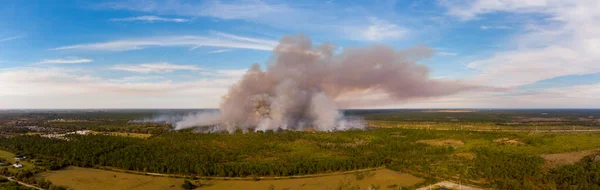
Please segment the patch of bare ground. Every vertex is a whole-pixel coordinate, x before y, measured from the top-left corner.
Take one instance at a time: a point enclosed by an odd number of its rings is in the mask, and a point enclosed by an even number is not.
[[[505,138],[507,137],[503,138],[495,139],[493,142],[503,145],[523,145],[526,144],[522,142],[517,139],[515,139]]]
[[[569,152],[552,154],[544,154],[540,156],[545,159],[545,167],[549,168],[553,168],[565,165],[573,164],[577,162],[586,156],[591,155],[599,151],[600,151],[600,147],[599,149],[586,150],[582,151]]]
[[[464,146],[465,143],[459,140],[453,139],[432,139],[428,140],[420,140],[415,142],[428,144],[434,146],[453,146],[455,147],[460,146]]]
[[[475,158],[476,158],[476,154],[475,154],[471,152],[459,152],[461,153],[456,153],[452,155],[455,156],[455,157],[464,159],[471,160]]]
[[[421,190],[440,189],[452,189],[471,190],[483,190],[483,188],[481,188],[460,183],[447,181],[441,181],[443,182],[438,182],[438,183],[423,187],[417,189],[417,190]]]

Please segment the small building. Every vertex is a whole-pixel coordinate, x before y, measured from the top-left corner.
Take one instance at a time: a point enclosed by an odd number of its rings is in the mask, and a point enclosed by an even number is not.
[[[5,163],[4,162],[0,162],[0,166],[5,166]]]
[[[14,157],[14,160],[17,161],[23,161],[27,159],[27,157],[25,156],[18,156]]]
[[[12,165],[13,167],[18,168],[22,168],[23,166],[23,165],[19,163],[16,163]]]
[[[75,132],[77,133],[76,134],[82,135],[86,135],[92,131],[90,130],[79,130]]]

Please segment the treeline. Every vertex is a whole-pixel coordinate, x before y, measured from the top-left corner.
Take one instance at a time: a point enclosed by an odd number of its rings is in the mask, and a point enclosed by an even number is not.
[[[151,117],[156,114],[156,110],[112,110],[108,111],[92,110],[80,110],[46,111],[39,110],[34,112],[4,111],[0,111],[0,133],[18,133],[37,132],[36,130],[32,130],[25,128],[15,126],[35,126],[47,129],[43,131],[57,132],[81,130],[91,130],[105,132],[126,132],[135,133],[158,134],[169,131],[172,127],[168,124],[150,123],[129,123],[132,120]]]
[[[400,168],[409,167],[417,169],[428,164],[436,158],[442,159],[444,154],[448,154],[453,151],[445,147],[434,147],[415,142],[409,138],[394,138],[384,131],[350,131],[335,133],[312,133],[294,132],[235,134],[195,134],[187,132],[170,132],[145,140],[133,138],[97,135],[69,135],[69,141],[32,136],[17,136],[9,138],[0,138],[0,147],[10,151],[34,156],[48,160],[55,168],[68,164],[85,167],[98,166],[109,166],[132,170],[148,172],[183,174],[206,176],[223,176],[234,177],[257,176],[280,176],[299,175],[377,167],[393,164]]]
[[[456,131],[438,131],[399,129],[376,129],[378,130],[348,131],[332,133],[313,133],[288,131],[276,133],[195,134],[184,131],[164,133],[147,140],[136,138],[100,135],[70,135],[68,141],[37,136],[0,137],[0,148],[39,159],[50,168],[56,169],[69,165],[88,167],[105,166],[145,172],[207,176],[236,177],[267,176],[288,176],[352,170],[373,167],[385,166],[391,169],[447,179],[459,177],[465,179],[488,182],[490,187],[500,189],[593,189],[597,187],[600,177],[600,157],[591,157],[575,165],[560,167],[547,172],[542,169],[544,159],[517,146],[509,147],[492,143],[494,139],[516,135],[503,133]],[[416,142],[423,139],[455,139],[460,140],[475,139],[483,140],[491,144],[467,149],[475,155],[472,159],[453,156],[466,148],[447,146],[434,146]],[[522,136],[525,146],[534,146],[540,148],[550,143],[538,138]]]
[[[477,158],[467,167],[466,176],[472,179],[485,179],[493,183],[493,187],[500,189],[536,189],[544,185],[542,180],[544,174],[541,169],[544,161],[541,157],[528,155],[521,153],[515,153],[495,150],[487,148],[480,148],[473,151],[477,154]]]
[[[46,123],[41,126],[48,127],[69,130],[69,131],[82,130],[90,130],[102,132],[122,132],[135,133],[154,134],[158,134],[163,133],[168,131],[173,127],[169,124],[159,123],[129,123],[129,121],[115,121],[97,120],[92,121],[86,121],[66,122],[62,122]]]
[[[99,157],[103,156],[107,153],[112,152],[142,140],[135,138],[126,138],[104,135],[68,135],[68,141],[31,135],[22,135],[13,137],[4,137],[0,138],[0,146],[5,149],[24,155],[31,155],[42,159],[48,162],[50,168],[54,168],[61,167],[68,164],[85,167],[89,167],[100,164]]]
[[[549,172],[548,176],[548,180],[552,182],[556,189],[579,189],[583,190],[592,189],[600,189],[600,153],[595,155],[589,156],[584,158],[579,162],[573,165],[568,165],[553,169]]]
[[[479,180],[484,179],[490,182],[490,187],[501,189],[568,189],[579,190],[600,189],[600,154],[592,155],[584,158],[575,164],[562,166],[545,171],[542,167],[544,161],[541,157],[511,152],[502,151],[486,148],[476,149],[477,159],[466,166],[467,170],[466,175],[467,179]]]
[[[6,178],[2,177],[0,177],[0,189],[5,190],[34,190],[36,189],[32,188],[20,185],[20,184],[14,181],[11,181]]]

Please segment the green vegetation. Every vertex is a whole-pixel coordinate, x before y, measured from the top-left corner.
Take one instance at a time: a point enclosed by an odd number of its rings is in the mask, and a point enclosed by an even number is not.
[[[170,129],[170,125],[166,124],[150,123],[130,123],[131,120],[143,118],[150,118],[160,111],[152,110],[112,110],[108,111],[104,110],[72,111],[74,110],[37,110],[33,112],[17,110],[8,110],[4,111],[0,111],[0,133],[22,133],[43,131],[50,132],[62,132],[80,130],[84,129],[105,132],[120,132],[133,133],[156,134],[166,132]],[[172,110],[168,113],[176,114],[189,112],[191,110]],[[36,129],[30,129],[26,126],[36,126]]]
[[[488,181],[495,187],[512,187],[516,184],[531,187],[543,187],[555,185],[542,170],[543,160],[539,154],[592,149],[600,147],[600,134],[536,134],[462,131],[442,131],[389,128],[383,129],[329,133],[283,132],[276,133],[196,134],[184,131],[165,133],[146,140],[137,138],[99,135],[70,135],[68,141],[28,135],[5,138],[0,138],[0,148],[45,159],[60,158],[63,163],[85,167],[100,166],[108,166],[146,172],[204,176],[239,177],[264,176],[289,176],[352,170],[364,168],[384,166],[394,170],[418,174],[440,179],[462,177],[467,179]],[[502,138],[521,139],[522,145],[501,144],[493,141]],[[425,142],[446,141],[442,139],[454,139],[450,142],[465,142],[460,146],[440,144],[431,146]],[[470,152],[476,155],[471,161],[453,155]]]
[[[373,111],[353,110],[346,114],[364,116],[372,128],[365,130],[343,131],[331,133],[298,132],[294,131],[267,132],[199,134],[189,131],[167,131],[162,124],[133,124],[125,121],[135,116],[146,116],[150,113],[127,112],[123,113],[74,113],[62,114],[38,113],[37,117],[25,114],[19,116],[19,121],[40,122],[47,128],[64,130],[91,129],[105,132],[86,135],[68,135],[63,138],[47,138],[35,133],[24,135],[11,130],[0,138],[0,149],[32,157],[32,174],[47,169],[61,169],[69,165],[85,167],[112,168],[151,174],[169,174],[181,177],[204,178],[236,177],[248,180],[238,184],[266,181],[261,177],[298,176],[384,167],[397,172],[408,173],[425,178],[420,183],[430,183],[436,180],[459,180],[488,187],[503,189],[592,189],[598,186],[599,165],[600,158],[595,157],[600,146],[600,134],[592,131],[600,130],[600,110],[502,110],[480,111],[383,110]],[[360,186],[384,189],[388,187],[399,188],[412,186],[396,182],[374,183],[368,180],[372,174],[367,172],[350,174],[332,188],[353,188],[359,183],[370,183]],[[568,163],[547,167],[550,158],[561,157],[556,153],[581,152],[577,155],[588,156],[576,163],[572,160]],[[278,189],[286,185],[274,181],[260,182],[261,188],[266,189],[272,185]],[[212,188],[191,180],[184,187]],[[132,131],[153,135],[132,135]],[[179,178],[176,188],[183,187]],[[32,175],[18,171],[23,177]],[[70,123],[78,123],[75,129]],[[53,121],[60,117],[60,122]]]
[[[27,187],[23,186],[18,183],[14,181],[11,181],[4,177],[0,177],[0,189],[7,190],[34,190],[34,188]]]
[[[186,190],[188,190],[195,189],[196,187],[195,185],[188,180],[184,180],[184,182],[181,187]]]

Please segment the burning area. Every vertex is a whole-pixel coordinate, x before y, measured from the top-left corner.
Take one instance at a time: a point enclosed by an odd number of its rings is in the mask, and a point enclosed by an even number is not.
[[[172,123],[176,130],[202,126],[198,131],[226,131],[231,133],[239,130],[243,132],[254,131],[303,130],[309,128],[319,131],[333,131],[365,128],[364,122],[359,118],[347,118],[340,112],[336,99],[345,94],[358,92],[375,91],[387,94],[386,98],[375,103],[382,104],[403,100],[450,95],[461,91],[479,88],[478,86],[466,84],[460,81],[435,79],[429,78],[429,68],[416,62],[429,57],[433,54],[433,49],[423,46],[418,46],[401,50],[382,45],[352,48],[346,48],[340,53],[336,53],[337,47],[327,42],[315,47],[307,36],[299,35],[282,37],[278,46],[274,48],[272,56],[266,64],[266,69],[262,70],[260,64],[254,64],[240,80],[230,88],[227,94],[223,96],[219,112],[204,112],[172,117],[160,116],[151,120]]]

